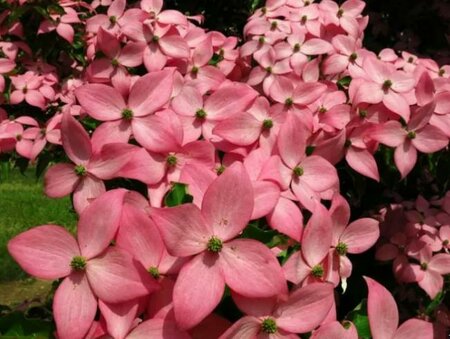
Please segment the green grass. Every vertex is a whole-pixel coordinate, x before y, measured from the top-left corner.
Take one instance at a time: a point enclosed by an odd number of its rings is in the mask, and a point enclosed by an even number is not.
[[[17,170],[11,170],[9,177],[0,182],[0,282],[8,282],[22,280],[28,277],[14,261],[9,254],[6,247],[8,240],[18,234],[35,226],[46,224],[55,224],[67,227],[70,230],[74,230],[77,221],[76,214],[72,211],[70,199],[68,197],[60,199],[49,199],[44,195],[42,180],[37,181],[35,177],[33,169],[28,169],[24,176]]]

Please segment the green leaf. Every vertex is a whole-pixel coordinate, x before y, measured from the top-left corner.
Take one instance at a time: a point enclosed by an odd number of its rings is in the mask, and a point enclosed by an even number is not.
[[[440,291],[430,303],[426,308],[425,313],[429,316],[431,316],[434,312],[437,309],[444,299],[445,293],[442,291]]]
[[[52,334],[54,330],[51,323],[38,319],[30,319],[26,318],[24,314],[19,312],[14,312],[0,318],[0,333],[2,338],[14,338],[18,337],[23,338],[53,338]]]
[[[358,337],[361,339],[369,339],[372,337],[371,334],[367,312],[367,299],[363,299],[347,316],[346,318],[354,323],[358,333]]]
[[[181,183],[173,183],[171,188],[169,192],[165,195],[164,202],[165,206],[170,207],[177,206],[185,203],[189,203],[193,201],[193,197],[187,193],[187,187],[188,185]]]
[[[347,89],[350,84],[352,80],[353,79],[349,76],[348,76],[341,78],[337,83],[338,88],[342,90]]]
[[[277,232],[273,230],[264,230],[260,228],[257,225],[253,224],[249,224],[244,230],[241,236],[243,238],[255,239],[267,245],[271,247],[275,246],[278,244],[273,241],[274,237],[278,235],[278,232]],[[268,245],[270,244],[273,246]]]
[[[262,1],[260,0],[253,0],[251,3],[251,11],[255,11],[258,7],[260,7]]]

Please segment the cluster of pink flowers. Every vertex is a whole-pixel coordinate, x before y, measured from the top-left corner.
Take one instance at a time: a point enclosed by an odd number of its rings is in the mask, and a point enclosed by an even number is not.
[[[350,207],[340,190],[336,164],[344,159],[353,170],[378,182],[380,178],[374,155],[380,143],[395,149],[394,161],[403,179],[416,164],[417,152],[432,153],[446,148],[450,137],[450,68],[404,52],[400,57],[392,50],[383,50],[378,56],[362,47],[363,33],[369,19],[362,15],[364,1],[348,0],[339,7],[334,1],[269,0],[251,16],[244,30],[246,41],[238,48],[238,39],[198,27],[202,16],[186,16],[174,10],[163,10],[162,0],[142,0],[129,9],[125,0],[95,1],[91,4],[60,0],[60,11],[51,14],[39,25],[38,35],[54,31],[70,44],[81,33],[86,44],[85,65],[74,59],[66,63],[72,75],[65,79],[54,67],[33,59],[19,23],[8,27],[0,15],[0,34],[15,37],[13,42],[1,43],[0,88],[5,94],[5,110],[0,110],[0,153],[14,151],[33,162],[47,145],[62,146],[69,162],[52,165],[45,174],[45,194],[54,199],[72,194],[74,207],[80,217],[76,238],[59,225],[41,225],[17,236],[8,243],[9,252],[28,274],[44,279],[63,279],[55,294],[53,306],[58,338],[97,338],[107,335],[117,338],[296,338],[299,333],[312,332],[312,338],[358,338],[356,327],[349,321],[338,322],[334,288],[341,284],[344,290],[353,266],[347,254],[359,254],[371,248],[379,239],[379,222],[373,218],[361,218],[351,222]],[[417,281],[432,299],[443,287],[442,275],[449,273],[448,230],[445,198],[442,211],[420,202],[416,211],[405,211],[408,222],[393,225],[385,211],[382,230],[391,244],[378,248],[377,257],[395,260],[395,275],[402,281]],[[396,301],[385,288],[367,276],[369,321],[373,338],[409,338],[412,332],[432,339],[433,323],[413,318],[400,326]],[[239,237],[250,221],[259,219],[287,240],[271,248],[256,240]],[[225,293],[230,293],[235,304],[245,316],[233,324],[214,312]],[[164,199],[175,183],[185,183],[194,201],[173,207],[165,206]],[[134,179],[147,186],[147,196],[124,189],[107,190],[105,181],[117,178]],[[7,110],[24,102],[44,111],[46,122],[24,114],[10,120]],[[282,266],[276,257],[288,246],[297,249]],[[81,123],[88,118],[99,124],[88,132]]]
[[[444,282],[443,276],[450,273],[450,191],[443,199],[428,201],[419,196],[415,202],[409,202],[405,201],[400,204],[394,204],[381,210],[380,217],[382,221],[380,225],[382,235],[376,254],[376,258],[381,261],[393,260],[393,271],[398,281],[406,283],[416,282],[433,300],[443,288]]]

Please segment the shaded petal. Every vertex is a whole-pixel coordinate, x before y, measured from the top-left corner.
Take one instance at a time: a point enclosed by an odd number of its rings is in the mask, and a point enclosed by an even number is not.
[[[119,226],[125,194],[128,192],[123,189],[116,189],[104,193],[93,202],[81,213],[78,225],[78,240],[82,255],[88,259],[95,257],[106,249],[115,235]]]
[[[88,84],[80,87],[75,90],[75,95],[82,108],[92,117],[101,121],[107,121],[122,119],[122,110],[126,108],[125,102],[121,94],[113,87],[101,84]]]
[[[311,331],[319,325],[326,317],[330,309],[334,304],[334,300],[333,285],[328,283],[313,283],[296,290],[290,295],[287,301],[280,304],[274,313],[277,325],[281,328],[292,333],[303,333]]]
[[[348,248],[348,252],[354,254],[361,253],[373,246],[378,239],[380,234],[379,229],[379,223],[377,220],[370,218],[363,218],[355,221],[348,225],[341,236],[340,241],[346,244]]]
[[[292,201],[283,197],[280,197],[272,212],[267,216],[267,220],[270,226],[278,231],[287,235],[296,241],[300,241],[303,233],[303,216],[299,207]]]
[[[84,164],[88,161],[92,154],[91,147],[91,143],[88,134],[80,123],[69,113],[64,113],[62,120],[61,126],[61,130],[62,144],[65,151],[68,157],[76,164]]]
[[[55,292],[53,303],[53,315],[55,320],[58,338],[65,339],[73,339],[84,338],[92,324],[97,310],[97,302],[90,287],[87,279],[85,273],[74,272],[64,280]]]
[[[398,326],[399,318],[397,306],[394,299],[388,290],[376,281],[368,277],[364,277],[365,280],[368,286],[368,313],[369,321],[372,337],[375,339],[382,339],[393,338],[395,332]]]
[[[26,272],[38,278],[51,280],[61,278],[70,274],[72,270],[70,264],[74,256],[78,256],[80,252],[76,241],[70,233],[61,226],[49,225],[43,225],[31,229],[16,236],[8,242],[8,250],[10,254],[22,268]]]
[[[196,256],[190,261],[184,265],[180,271],[174,288],[173,297],[174,311],[178,326],[182,329],[186,329],[191,328],[199,323],[214,310],[221,300],[225,286],[225,282],[222,274],[217,255],[213,255],[207,252],[205,252]]]
[[[152,113],[163,107],[168,101],[172,93],[173,85],[173,70],[162,70],[164,71],[153,72],[141,77],[134,84],[131,90],[128,101],[130,108],[136,116],[144,116]]]
[[[254,205],[254,199],[253,188],[249,177],[244,167],[241,163],[236,163],[226,169],[224,173],[214,180],[205,193],[202,203],[202,214],[207,224],[211,225],[214,234],[224,241],[234,238],[244,229],[251,217]]]
[[[225,243],[220,254],[220,263],[225,279],[226,284],[234,291],[246,297],[267,297],[287,292],[287,287],[282,270],[274,254],[264,245],[257,241],[249,239],[238,239]]]
[[[49,168],[46,173],[44,179],[44,191],[47,196],[53,198],[60,198],[65,196],[69,194],[74,191],[79,181],[79,177],[75,173],[73,164],[56,164]]]
[[[168,251],[171,255],[183,257],[196,254],[206,250],[208,241],[213,234],[209,224],[206,223],[198,207],[193,204],[184,204],[175,207],[167,208],[156,208],[152,210],[151,215],[160,232]]]
[[[143,322],[136,327],[126,338],[129,339],[144,339],[153,338],[176,339],[190,339],[191,337],[185,332],[179,329],[178,328],[175,322],[163,319],[151,319]]]
[[[130,254],[122,249],[111,247],[101,255],[89,260],[86,267],[86,272],[90,285],[96,296],[106,302],[113,303],[119,303],[128,301],[148,294],[152,291],[145,285],[137,268],[138,263],[134,261]]]
[[[433,324],[429,322],[417,319],[409,319],[402,324],[398,329],[395,334],[395,339],[400,339],[421,338],[434,338],[433,331]]]

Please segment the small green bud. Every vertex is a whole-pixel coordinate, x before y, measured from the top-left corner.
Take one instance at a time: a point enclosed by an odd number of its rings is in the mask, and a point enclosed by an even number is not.
[[[214,236],[210,238],[207,244],[207,250],[214,253],[217,253],[221,251],[223,246],[222,240],[215,236]]]
[[[345,256],[347,253],[348,248],[347,244],[343,243],[344,242],[339,242],[336,247],[335,249],[337,253],[341,256]]]
[[[273,121],[270,119],[265,119],[263,122],[263,129],[269,130],[270,129],[273,127]]]
[[[269,334],[273,334],[277,332],[277,325],[274,319],[272,318],[267,318],[265,319],[264,319],[261,325],[261,328],[262,332]]]
[[[160,275],[158,268],[154,266],[153,266],[149,268],[148,271],[152,276],[155,279],[159,279]]]
[[[320,264],[313,266],[311,273],[313,277],[319,278],[323,277],[324,273],[324,269],[322,265]]]
[[[304,173],[304,171],[302,167],[296,166],[293,170],[293,175],[297,177],[299,177],[303,175]]]
[[[177,157],[174,155],[169,155],[166,160],[166,162],[169,167],[173,167],[176,166],[177,162]]]
[[[76,271],[81,271],[85,269],[87,262],[85,258],[81,256],[74,256],[70,264],[71,268]]]
[[[74,172],[75,172],[77,176],[83,176],[87,175],[87,171],[85,167],[82,165],[76,165],[74,168]]]
[[[203,109],[198,109],[195,114],[195,115],[198,119],[202,119],[202,120],[206,118],[207,114],[205,110]]]
[[[122,111],[122,118],[126,120],[131,120],[133,117],[133,111],[130,109],[127,108]]]

